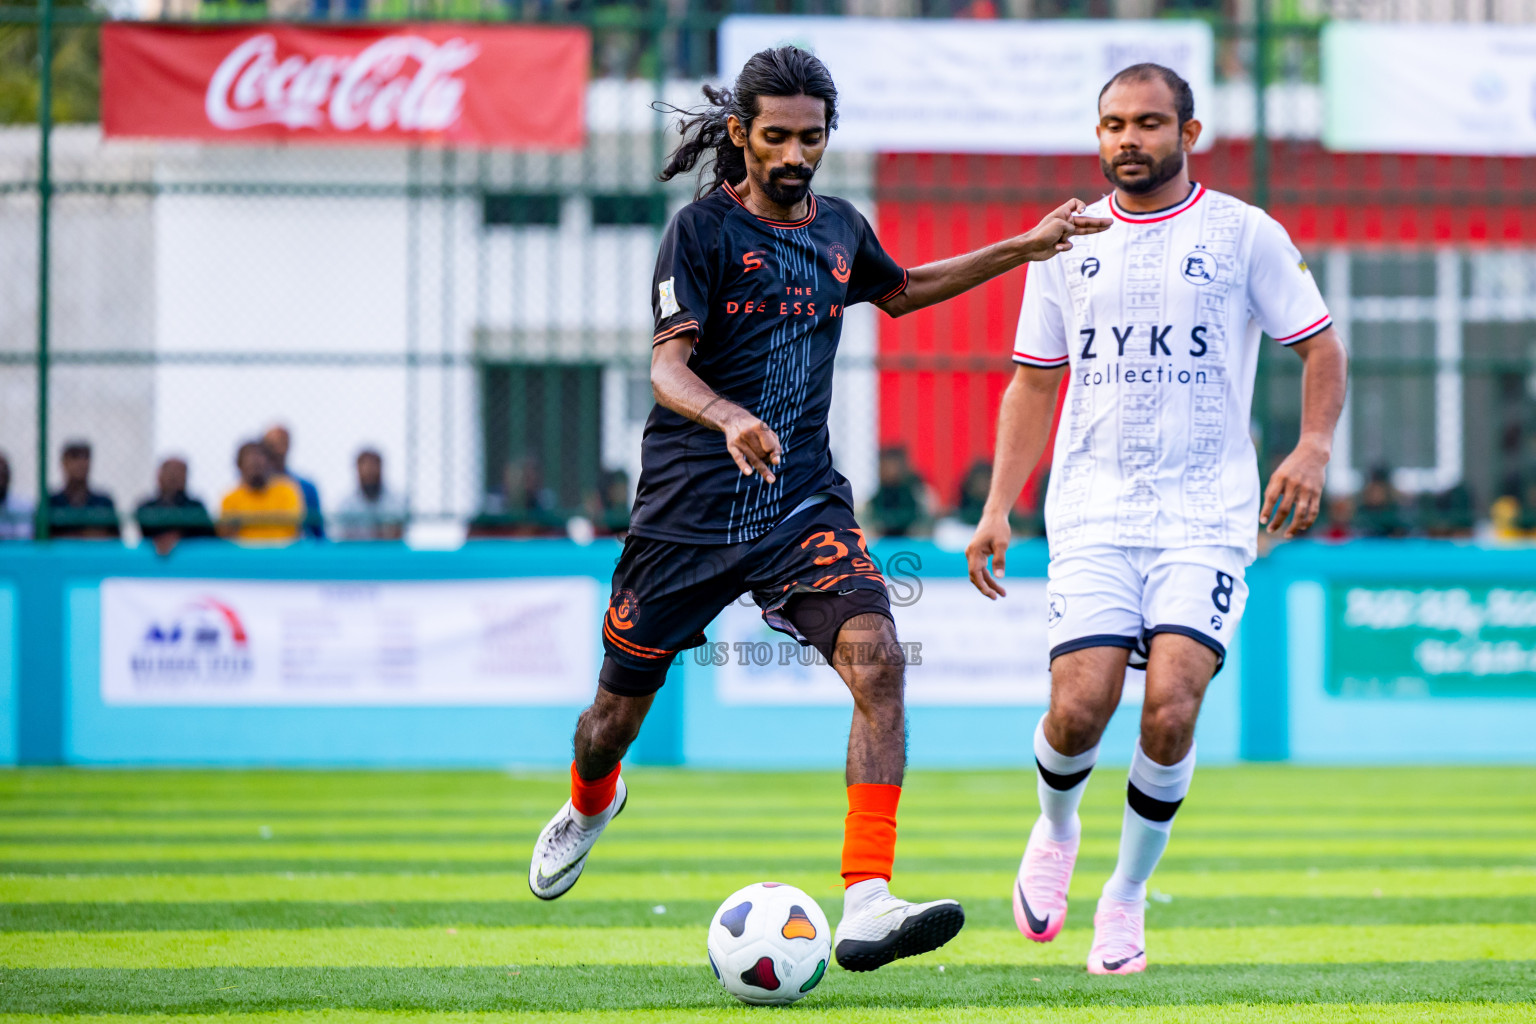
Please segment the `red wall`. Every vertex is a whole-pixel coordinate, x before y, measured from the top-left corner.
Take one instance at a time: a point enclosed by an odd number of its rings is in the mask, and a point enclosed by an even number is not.
[[[1314,143],[1282,143],[1272,146],[1269,209],[1303,248],[1343,244],[1361,247],[1456,245],[1536,245],[1536,159],[1327,153]],[[957,501],[959,481],[972,460],[991,459],[997,403],[1014,369],[1010,356],[1025,274],[1021,269],[949,302],[898,320],[881,318],[878,350],[881,445],[906,445],[915,465],[949,507]],[[883,154],[877,160],[878,233],[885,247],[902,265],[911,266],[965,252],[1030,228],[1050,209],[1073,196],[1092,202],[1109,190],[1093,156],[980,156],[933,154]],[[1249,143],[1224,142],[1191,159],[1195,178],[1214,188],[1251,199],[1253,153]]]

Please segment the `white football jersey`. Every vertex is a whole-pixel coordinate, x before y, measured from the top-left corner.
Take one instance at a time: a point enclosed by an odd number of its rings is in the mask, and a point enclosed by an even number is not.
[[[1249,424],[1261,332],[1284,344],[1296,344],[1332,324],[1316,283],[1284,228],[1257,207],[1196,184],[1185,201],[1152,213],[1127,213],[1109,196],[1087,207],[1087,215],[1114,218],[1111,229],[1074,240],[1072,251],[1029,269],[1014,350],[1015,362],[1042,367],[1070,366],[1070,380],[1055,445],[1044,515],[1052,556],[1086,544],[1165,548],[1231,545],[1255,556],[1260,484]]]

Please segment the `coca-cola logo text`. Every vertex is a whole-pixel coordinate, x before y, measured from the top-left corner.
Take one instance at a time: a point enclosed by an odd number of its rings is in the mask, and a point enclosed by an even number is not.
[[[463,111],[464,81],[454,76],[475,60],[481,48],[457,37],[438,44],[417,35],[393,35],[377,40],[355,56],[319,55],[311,59],[295,54],[279,60],[275,36],[264,32],[245,40],[225,57],[212,76],[205,98],[205,110],[212,125],[230,132],[261,125],[280,124],[290,128],[323,128],[326,121],[337,130],[401,131],[431,133],[446,131],[458,121]]]

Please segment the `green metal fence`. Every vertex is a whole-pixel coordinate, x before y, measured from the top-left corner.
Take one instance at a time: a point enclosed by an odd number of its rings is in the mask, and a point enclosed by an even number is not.
[[[406,500],[413,523],[471,524],[472,534],[562,533],[577,513],[599,530],[621,528],[648,404],[648,287],[657,231],[689,191],[654,181],[667,142],[651,99],[688,102],[699,79],[717,77],[717,26],[732,12],[938,17],[1200,17],[1214,26],[1218,88],[1249,126],[1202,169],[1216,187],[1291,211],[1320,203],[1443,203],[1465,185],[1419,174],[1429,162],[1407,160],[1386,188],[1298,178],[1294,169],[1323,160],[1305,125],[1319,78],[1320,10],[1266,0],[1243,4],[1021,0],[937,3],[920,0],[676,0],[654,3],[166,3],[164,16],[220,21],[260,18],[508,20],[585,23],[594,33],[594,81],[588,145],[571,155],[410,148],[350,149],[102,143],[94,128],[100,7],[46,2],[0,9],[0,450],[7,454],[11,497],[59,490],[61,446],[75,437],[92,443],[92,478],[112,494],[130,535],[136,500],[152,494],[159,458],[177,452],[190,461],[192,487],[213,509],[235,478],[235,445],[281,422],[293,431],[290,471],[318,479],[328,520],[356,485],[354,458],[363,447],[383,454],[385,486]],[[1536,509],[1536,253],[1527,242],[1480,245],[1341,241],[1303,247],[1352,345],[1354,384],[1332,511],[1373,532],[1457,532]],[[877,487],[879,347],[873,319],[850,322],[833,429],[839,461],[864,496]],[[1266,468],[1284,452],[1299,423],[1299,364],[1288,352],[1265,348],[1254,425]],[[900,201],[900,188],[882,192],[872,158],[834,152],[818,186],[868,204]],[[1483,198],[1536,208],[1536,176],[1527,165]],[[1091,159],[1078,158],[1061,194],[1102,192]],[[73,532],[39,501],[36,536]],[[985,202],[981,188],[957,180],[951,199]],[[959,503],[942,493],[925,497],[937,517]]]

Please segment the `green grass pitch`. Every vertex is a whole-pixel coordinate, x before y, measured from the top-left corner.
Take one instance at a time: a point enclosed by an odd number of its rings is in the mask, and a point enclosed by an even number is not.
[[[783,1014],[814,1022],[997,1021],[1112,1022],[1435,1022],[1536,1020],[1536,768],[1350,769],[1253,766],[1200,769],[1158,874],[1148,915],[1149,972],[1126,978],[1089,978],[1084,969],[1094,899],[1115,858],[1125,771],[1101,769],[1084,806],[1085,835],[1066,930],[1047,947],[1025,941],[1012,926],[1009,888],[1035,808],[1032,773],[913,771],[903,797],[894,890],[910,898],[960,897],[969,915],[965,931],[945,949],[863,976],[833,969],[812,995],[788,1010],[756,1010],[734,1004],[712,979],[703,952],[706,925],[719,900],[744,883],[772,879],[796,884],[820,900],[835,925],[842,905],[837,870],[845,799],[840,773],[748,774],[634,768],[629,808],[597,848],[582,880],[563,900],[543,905],[526,891],[526,863],[534,833],[566,796],[565,773],[360,773],[20,770],[0,774],[0,1019],[198,1022],[380,1024],[430,1016],[441,1021],[739,1021]]]

